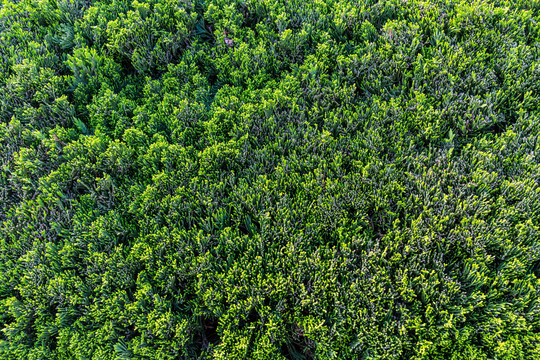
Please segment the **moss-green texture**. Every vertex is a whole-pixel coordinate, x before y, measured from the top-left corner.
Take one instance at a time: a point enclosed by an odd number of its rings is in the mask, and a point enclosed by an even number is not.
[[[0,13],[0,359],[74,359],[254,359],[445,359],[540,359],[540,2],[536,0],[205,0],[1,0]]]

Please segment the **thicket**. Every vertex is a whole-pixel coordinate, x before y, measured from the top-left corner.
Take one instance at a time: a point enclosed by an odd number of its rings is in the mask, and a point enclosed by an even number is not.
[[[540,107],[540,2],[536,0],[313,0],[183,0],[1,0],[0,17],[0,359],[540,359]]]

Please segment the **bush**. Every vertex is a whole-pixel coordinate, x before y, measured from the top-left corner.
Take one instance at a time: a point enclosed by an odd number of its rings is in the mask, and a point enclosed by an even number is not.
[[[267,1],[87,1],[2,1],[0,12],[0,358],[13,359],[540,359],[540,107],[540,4],[536,1],[462,1],[452,0],[271,2]]]

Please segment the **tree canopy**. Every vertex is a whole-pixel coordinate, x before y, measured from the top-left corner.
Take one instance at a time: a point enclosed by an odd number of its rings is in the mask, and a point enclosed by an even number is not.
[[[0,355],[1,359],[255,359],[540,359],[540,2],[536,0],[174,0],[0,0]]]

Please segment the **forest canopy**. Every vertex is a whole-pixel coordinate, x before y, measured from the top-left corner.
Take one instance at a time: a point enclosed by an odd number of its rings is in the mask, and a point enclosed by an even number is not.
[[[0,359],[161,359],[297,359],[540,359],[540,4],[539,0],[133,0],[0,0]]]

